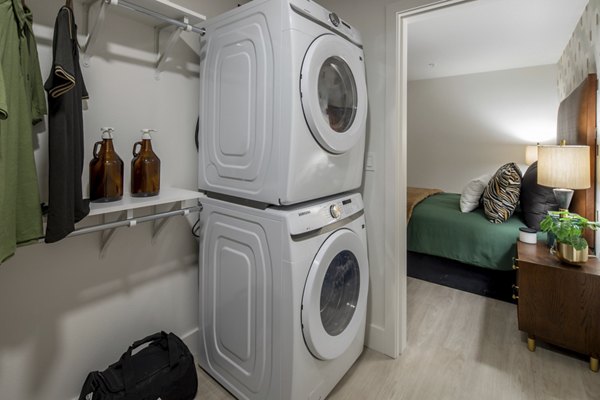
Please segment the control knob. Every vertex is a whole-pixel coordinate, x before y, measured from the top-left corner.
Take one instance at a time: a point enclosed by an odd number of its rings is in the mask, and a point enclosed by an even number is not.
[[[339,204],[335,204],[330,206],[330,214],[334,219],[338,219],[341,215],[342,211],[341,207]]]
[[[336,27],[338,27],[340,23],[340,20],[336,13],[330,13],[329,16],[329,18],[332,24]]]

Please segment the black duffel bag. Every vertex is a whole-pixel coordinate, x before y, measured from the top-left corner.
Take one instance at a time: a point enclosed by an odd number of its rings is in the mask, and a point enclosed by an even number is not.
[[[111,365],[103,372],[95,371],[89,374],[82,388],[79,400],[193,400],[197,391],[197,376],[193,357],[186,345],[177,336],[172,333],[159,332],[133,343],[121,357],[119,361]],[[133,350],[146,343],[150,344],[132,356]]]

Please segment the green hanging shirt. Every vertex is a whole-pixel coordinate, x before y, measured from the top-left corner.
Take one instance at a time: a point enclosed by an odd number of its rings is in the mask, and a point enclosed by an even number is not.
[[[25,243],[42,237],[42,222],[38,183],[33,151],[32,126],[41,120],[46,111],[46,106],[35,40],[32,29],[32,17],[29,10],[23,8],[20,0],[0,0],[0,263],[12,255],[18,243]]]

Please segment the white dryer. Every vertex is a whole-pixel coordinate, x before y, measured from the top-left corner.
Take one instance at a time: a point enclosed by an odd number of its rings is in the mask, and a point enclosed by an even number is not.
[[[369,275],[365,224],[361,194],[352,194],[306,203],[298,207],[273,207],[261,210],[211,198],[203,199],[200,259],[200,358],[200,365],[239,399],[323,399],[341,379],[363,350]]]
[[[201,42],[199,189],[275,205],[292,204],[352,190],[361,186],[367,112],[367,96],[364,61],[360,34],[346,22],[310,0],[255,0],[198,25],[207,31]]]

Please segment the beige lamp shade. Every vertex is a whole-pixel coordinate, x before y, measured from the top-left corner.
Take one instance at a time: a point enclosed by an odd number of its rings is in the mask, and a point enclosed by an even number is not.
[[[538,176],[537,180],[538,184],[554,188],[577,189],[586,189],[591,186],[590,169],[590,146],[552,145],[538,146]]]
[[[526,165],[530,165],[537,161],[538,157],[538,146],[536,145],[528,145],[530,146],[526,146],[526,148],[525,161]]]

